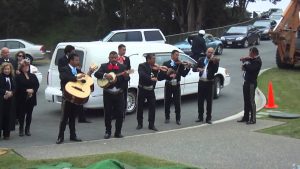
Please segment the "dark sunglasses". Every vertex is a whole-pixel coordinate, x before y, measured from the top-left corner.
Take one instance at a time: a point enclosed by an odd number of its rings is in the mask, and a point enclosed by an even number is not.
[[[19,57],[24,57],[24,55],[16,55]]]

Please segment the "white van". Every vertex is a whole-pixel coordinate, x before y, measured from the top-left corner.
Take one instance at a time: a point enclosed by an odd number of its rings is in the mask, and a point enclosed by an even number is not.
[[[108,61],[108,56],[111,51],[116,51],[120,42],[69,42],[67,43],[59,43],[54,51],[48,72],[47,79],[47,87],[44,93],[47,101],[57,103],[61,103],[62,93],[60,89],[60,82],[58,68],[57,64],[59,59],[64,55],[64,49],[66,45],[73,45],[80,56],[80,60],[82,64],[82,71],[86,72],[91,64],[95,64],[99,65]],[[137,93],[139,76],[138,73],[138,65],[146,61],[145,56],[146,53],[155,53],[156,57],[156,62],[161,65],[165,61],[169,60],[171,55],[171,50],[176,50],[180,51],[180,59],[183,61],[187,61],[195,64],[195,61],[176,47],[167,44],[134,42],[126,42],[122,44],[126,45],[126,56],[129,56],[131,61],[131,66],[135,72],[130,75],[131,79],[129,84],[128,97],[128,103],[127,112],[131,113],[135,112],[137,104]],[[198,89],[198,81],[199,77],[197,72],[190,71],[188,75],[181,80],[181,94],[184,95],[197,93]],[[91,94],[88,102],[84,104],[84,108],[91,109],[96,109],[103,108],[103,92],[102,88],[98,87],[96,81],[96,79],[93,75],[95,89]],[[216,97],[219,96],[221,88],[229,84],[230,82],[230,77],[226,70],[220,67],[218,72],[216,74]],[[164,98],[164,81],[158,81],[155,90],[157,100]]]

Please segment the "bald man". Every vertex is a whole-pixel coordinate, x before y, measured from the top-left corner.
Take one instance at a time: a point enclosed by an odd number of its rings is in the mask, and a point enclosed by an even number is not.
[[[212,119],[211,113],[212,115],[212,106],[214,91],[214,74],[218,71],[219,63],[219,58],[215,57],[214,56],[214,49],[212,48],[208,48],[206,52],[206,57],[199,59],[196,66],[193,69],[194,72],[199,72],[198,93],[198,118],[195,122],[203,122],[204,106],[204,104],[205,100],[207,104],[206,107],[206,123],[211,124],[212,124],[211,118]]]
[[[17,65],[14,59],[10,57],[10,55],[9,48],[5,47],[4,46],[1,50],[1,52],[0,65],[4,62],[6,62],[11,63],[14,67],[15,70],[17,67]]]

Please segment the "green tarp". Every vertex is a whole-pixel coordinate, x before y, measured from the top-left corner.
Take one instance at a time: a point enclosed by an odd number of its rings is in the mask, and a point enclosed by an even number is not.
[[[85,168],[79,168],[73,167],[73,165],[69,163],[65,163],[63,162],[58,164],[50,165],[40,165],[35,167],[29,168],[27,169],[189,169],[185,167],[166,167],[158,168],[144,167],[140,167],[136,168],[120,162],[116,160],[105,160],[92,164]]]

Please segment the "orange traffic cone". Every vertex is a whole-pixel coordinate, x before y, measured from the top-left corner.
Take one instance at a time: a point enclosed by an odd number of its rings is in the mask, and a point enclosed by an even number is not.
[[[278,108],[278,105],[275,104],[274,96],[273,91],[272,83],[270,80],[268,87],[268,101],[266,105],[263,107],[267,108],[271,108],[270,109],[274,108]]]

